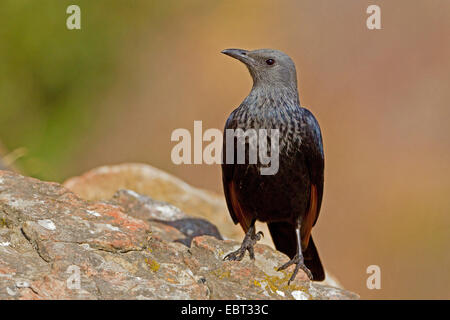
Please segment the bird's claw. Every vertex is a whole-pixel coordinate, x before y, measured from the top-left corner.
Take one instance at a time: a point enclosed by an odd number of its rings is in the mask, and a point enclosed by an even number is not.
[[[225,262],[225,260],[232,261],[241,261],[244,256],[246,249],[242,250],[244,249],[242,247],[235,251],[230,253],[226,255],[223,259]]]
[[[313,276],[311,272],[306,266],[304,263],[304,261],[303,257],[300,258],[298,254],[295,257],[277,269],[277,271],[281,271],[287,268],[293,264],[297,264],[288,282],[288,286],[294,280],[300,268],[301,269],[306,273],[306,274],[311,281],[313,280]]]
[[[259,232],[251,236],[246,236],[243,241],[241,247],[237,250],[226,255],[223,259],[224,260],[235,261],[240,261],[242,260],[247,250],[249,253],[250,259],[254,260],[255,259],[254,254],[254,246],[264,235],[262,231],[259,231]]]

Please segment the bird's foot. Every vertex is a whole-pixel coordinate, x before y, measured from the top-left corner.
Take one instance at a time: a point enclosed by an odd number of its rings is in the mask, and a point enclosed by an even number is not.
[[[296,264],[296,266],[291,277],[288,282],[288,285],[294,280],[300,268],[301,269],[306,273],[306,274],[310,280],[313,280],[313,276],[311,272],[306,266],[304,262],[303,256],[296,254],[292,259],[278,268],[278,271],[284,270],[293,264]]]
[[[237,250],[226,255],[223,259],[224,260],[235,261],[240,261],[242,260],[247,250],[249,253],[250,259],[254,260],[255,259],[254,254],[254,245],[264,236],[263,232],[259,231],[259,232],[255,234],[253,230],[253,233],[248,232],[245,237],[240,248]]]

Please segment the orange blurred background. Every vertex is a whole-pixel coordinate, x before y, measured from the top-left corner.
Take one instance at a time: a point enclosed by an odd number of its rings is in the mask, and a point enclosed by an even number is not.
[[[80,131],[81,141],[64,165],[61,180],[100,165],[127,162],[145,162],[172,173],[193,185],[222,193],[220,165],[175,165],[170,161],[171,149],[176,143],[170,141],[172,130],[186,128],[193,132],[193,120],[203,120],[203,128],[222,128],[230,112],[239,105],[251,89],[251,79],[245,66],[219,53],[226,48],[276,48],[291,56],[297,67],[301,103],[313,112],[321,125],[325,150],[325,187],[322,211],[313,233],[325,267],[341,281],[344,287],[370,299],[419,299],[450,299],[450,127],[450,0],[423,1],[370,1],[358,0],[336,1],[208,1],[176,2],[165,6],[165,17],[157,22],[151,17],[129,27],[117,46],[117,73],[109,85],[95,92],[90,104],[97,111],[88,135]],[[367,30],[367,8],[371,3],[381,6],[382,30]],[[381,290],[369,290],[366,286],[368,265],[378,265],[381,269]],[[87,17],[81,33],[95,32]]]

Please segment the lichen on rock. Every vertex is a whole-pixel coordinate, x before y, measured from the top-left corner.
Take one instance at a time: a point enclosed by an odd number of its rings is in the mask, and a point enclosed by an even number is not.
[[[133,191],[119,190],[108,200],[86,201],[60,184],[40,181],[7,171],[0,171],[0,299],[304,299],[354,299],[358,296],[345,290],[307,281],[302,274],[288,287],[289,270],[280,273],[274,268],[287,260],[286,256],[264,244],[258,244],[255,248],[256,260],[252,261],[247,256],[240,262],[223,261],[223,256],[239,246],[239,242],[232,240],[224,240],[215,225],[204,219],[190,215],[172,204],[145,196]]]

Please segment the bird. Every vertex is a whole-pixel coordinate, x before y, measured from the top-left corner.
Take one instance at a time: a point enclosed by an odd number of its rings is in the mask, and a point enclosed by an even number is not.
[[[299,270],[303,270],[310,280],[321,281],[325,278],[323,266],[311,234],[312,227],[316,224],[322,204],[324,181],[324,153],[321,129],[317,120],[309,110],[301,106],[298,92],[296,67],[294,63],[288,55],[278,50],[270,49],[245,50],[241,49],[224,49],[222,53],[240,61],[246,66],[253,80],[253,85],[249,94],[227,119],[223,134],[222,167],[222,182],[228,210],[235,225],[239,223],[246,235],[239,249],[226,255],[223,259],[231,261],[241,261],[248,250],[250,259],[254,259],[254,245],[265,235],[255,230],[255,222],[260,221],[267,224],[276,249],[287,255],[291,259],[277,269],[281,271],[295,264],[295,268],[289,280],[288,285],[294,280]],[[279,132],[278,150],[278,170],[273,174],[260,174],[267,164],[260,161],[248,161],[251,142],[245,139],[245,162],[236,161],[237,136],[233,137],[232,144],[226,138],[226,132],[240,130],[244,132],[248,130],[275,129]],[[267,135],[267,143],[275,143],[275,139]]]

